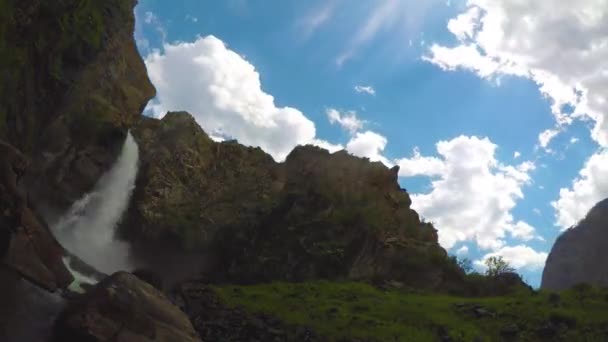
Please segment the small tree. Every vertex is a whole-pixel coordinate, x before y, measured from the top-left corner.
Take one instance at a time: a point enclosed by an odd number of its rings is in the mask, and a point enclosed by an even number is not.
[[[515,272],[515,269],[511,267],[509,263],[505,260],[504,260],[502,256],[491,256],[485,260],[485,265],[487,266],[486,275],[491,277],[495,277],[505,273],[510,273]]]

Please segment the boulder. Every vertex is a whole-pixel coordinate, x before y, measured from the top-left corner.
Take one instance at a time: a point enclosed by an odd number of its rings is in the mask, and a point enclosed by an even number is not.
[[[199,335],[194,330],[187,316],[168,300],[166,296],[151,285],[126,272],[117,272],[101,282],[85,295],[69,305],[59,318],[55,327],[54,341],[116,341],[143,342],[148,341],[165,342],[190,342],[200,341]]]

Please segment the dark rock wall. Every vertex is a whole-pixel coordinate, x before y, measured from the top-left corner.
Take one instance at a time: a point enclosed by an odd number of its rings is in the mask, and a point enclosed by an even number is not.
[[[608,256],[608,200],[603,200],[596,205],[579,224],[564,232],[556,241],[547,259],[542,278],[541,289],[562,290],[583,282],[600,286],[608,287],[608,267],[605,261]]]
[[[133,37],[134,23],[133,9],[136,0],[62,0],[52,1],[30,0],[2,0],[0,4],[0,140],[6,141],[31,158],[32,163],[28,171],[29,190],[38,203],[62,209],[92,187],[101,174],[111,165],[115,158],[127,128],[137,119],[146,103],[156,93],[146,74],[145,66],[137,51]]]

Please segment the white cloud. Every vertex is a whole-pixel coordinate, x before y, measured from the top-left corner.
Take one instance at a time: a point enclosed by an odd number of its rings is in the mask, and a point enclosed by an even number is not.
[[[357,113],[354,111],[341,112],[333,108],[329,108],[326,110],[326,114],[331,124],[337,124],[346,130],[351,134],[355,133],[363,128],[365,122],[357,118]]]
[[[356,85],[354,88],[357,93],[364,93],[370,95],[375,95],[376,93],[375,89],[371,86]]]
[[[517,151],[515,151],[513,157],[515,159],[519,159],[517,158],[521,157],[521,153]]]
[[[410,158],[404,158],[396,161],[400,168],[399,176],[404,177],[409,177],[421,175],[428,176],[438,176],[444,174],[446,171],[444,161],[436,157],[425,157],[421,156],[419,149],[416,147],[413,152],[413,156]]]
[[[556,129],[548,129],[540,133],[538,138],[540,146],[541,147],[547,151],[551,151],[548,148],[548,146],[553,139],[560,133],[560,131]]]
[[[505,74],[526,77],[537,83],[542,94],[552,101],[551,107],[557,126],[540,134],[539,139],[540,146],[547,149],[552,139],[576,119],[590,120],[594,123],[591,133],[592,138],[603,148],[608,148],[608,45],[608,0],[580,0],[574,6],[566,1],[556,0],[534,1],[506,0],[469,0],[465,13],[479,10],[482,14],[475,20],[459,20],[460,25],[448,27],[461,41],[454,47],[435,45],[431,48],[427,60],[445,69],[465,69],[473,71],[483,78],[498,77]],[[557,225],[564,229],[574,224],[586,214],[593,204],[608,195],[608,186],[601,175],[608,167],[603,166],[608,160],[605,151],[592,156],[570,188],[561,190],[559,199],[553,202],[556,213]],[[570,143],[576,143],[578,139],[573,139]]]
[[[608,166],[608,151],[603,151],[593,155],[585,164],[583,168],[580,172],[578,178],[574,180],[571,188],[561,188],[558,200],[551,203],[556,212],[556,224],[564,230],[575,224],[584,217],[591,208],[598,202],[608,197]]]
[[[185,110],[193,114],[200,125],[208,132],[214,133],[217,138],[222,138],[215,133],[227,135],[246,145],[259,146],[278,160],[282,160],[297,144],[330,144],[316,139],[315,124],[297,109],[289,107],[276,107],[273,96],[263,91],[259,75],[254,66],[238,54],[227,48],[223,42],[214,36],[207,36],[190,43],[182,42],[164,44],[163,51],[155,51],[145,58],[149,75],[158,92],[157,98],[149,106],[148,110],[158,117],[162,116],[167,110]]]
[[[387,144],[387,139],[383,136],[377,133],[370,131],[360,132],[355,134],[351,140],[347,143],[346,150],[355,156],[368,158],[372,161],[379,161],[388,166],[392,166],[392,163],[382,154]]]
[[[512,237],[519,239],[523,241],[529,241],[535,238],[535,228],[526,223],[527,222],[519,221],[515,225],[511,225],[508,230]]]
[[[475,265],[479,268],[485,270],[486,268],[484,261],[488,258],[494,256],[502,256],[511,266],[517,270],[528,270],[535,271],[543,268],[548,255],[546,252],[539,252],[528,246],[522,245],[516,246],[506,246],[501,248],[494,252],[486,254],[479,260],[475,261]]]
[[[575,144],[579,142],[579,138],[573,137],[570,139],[570,144]]]
[[[580,0],[573,6],[570,2],[559,0],[531,1],[511,0],[469,0],[463,13],[449,22],[448,28],[459,40],[458,46],[450,47],[434,44],[425,59],[445,69],[467,69],[475,72],[481,77],[487,78],[511,75],[526,77],[537,83],[541,92],[551,100],[553,113],[559,128],[568,125],[576,118],[586,117],[596,121],[591,135],[602,147],[608,147],[608,96],[605,90],[608,84],[608,0]],[[548,145],[551,135],[547,134],[544,141]]]
[[[542,214],[541,210],[539,208],[535,208],[531,211],[533,211],[533,213],[539,216],[543,215]]]
[[[448,23],[448,27],[449,31],[453,33],[460,40],[472,39],[478,28],[479,24],[479,18],[481,14],[478,7],[470,7],[466,12],[461,14],[454,19],[450,19]]]
[[[467,255],[469,252],[469,248],[466,246],[462,246],[456,251],[456,255],[460,256],[465,255]]]
[[[333,144],[323,140],[316,139],[311,142],[311,144],[325,149],[332,153],[346,149],[340,144]]]
[[[435,178],[432,182],[432,192],[424,194],[416,194],[412,196],[413,208],[426,218],[434,222],[439,232],[439,239],[442,246],[450,250],[457,242],[467,241],[475,241],[481,249],[496,249],[503,246],[506,234],[525,241],[534,237],[534,228],[522,221],[516,222],[511,213],[517,201],[523,197],[522,187],[531,182],[529,174],[534,168],[534,164],[528,161],[515,166],[500,164],[495,158],[496,145],[486,138],[482,139],[475,137],[460,136],[449,141],[440,141],[437,145],[437,151],[441,158],[424,157],[416,150],[413,158],[399,160],[398,164],[403,168],[402,176],[424,175]]]

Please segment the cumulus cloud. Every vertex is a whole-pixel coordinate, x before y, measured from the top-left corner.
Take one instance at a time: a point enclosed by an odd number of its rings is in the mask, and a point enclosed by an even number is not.
[[[571,3],[558,0],[534,1],[504,0],[469,0],[463,13],[448,22],[448,28],[459,41],[457,45],[450,47],[434,44],[425,59],[445,69],[463,69],[470,70],[485,78],[513,75],[529,78],[538,84],[540,92],[552,102],[551,109],[556,121],[556,127],[539,134],[539,145],[548,151],[551,140],[575,120],[592,120],[591,136],[603,149],[608,147],[608,84],[608,0],[580,0],[573,7]],[[556,213],[556,224],[564,229],[576,223],[595,203],[608,195],[608,187],[600,174],[605,171],[606,151],[592,155],[570,188],[561,189],[559,199],[553,202]]]
[[[296,108],[277,106],[272,95],[265,92],[262,88],[260,77],[254,66],[237,53],[231,50],[219,39],[213,36],[198,37],[194,42],[165,43],[162,51],[156,50],[145,58],[149,75],[158,92],[158,96],[149,106],[148,110],[155,116],[160,117],[169,110],[185,110],[193,114],[199,124],[208,132],[212,133],[216,139],[231,137],[246,145],[259,146],[278,160],[282,160],[298,144],[320,144],[332,147],[338,147],[316,138],[315,124]]]
[[[323,140],[316,139],[311,142],[311,144],[325,149],[332,153],[345,149],[343,145],[339,144],[333,144]]]
[[[347,143],[346,150],[355,156],[368,158],[372,161],[379,161],[388,166],[394,165],[382,154],[387,144],[387,139],[383,136],[377,133],[370,131],[365,132],[359,132],[354,135],[351,140]]]
[[[355,111],[345,111],[341,112],[333,108],[327,108],[326,114],[331,124],[337,124],[347,131],[351,136],[345,148],[347,152],[353,155],[364,158],[368,158],[372,161],[377,161],[381,162],[387,166],[391,167],[395,164],[387,158],[383,154],[388,142],[387,138],[380,134],[372,131],[361,131],[367,121],[359,119]],[[333,145],[326,142],[318,142],[317,140],[316,144],[331,151],[335,151],[345,149],[340,145]]]
[[[548,255],[546,252],[539,252],[528,246],[522,245],[515,246],[505,246],[494,252],[486,254],[480,259],[475,261],[475,265],[480,269],[485,270],[486,268],[484,261],[490,257],[497,256],[502,256],[504,260],[508,262],[512,267],[518,270],[524,270],[535,271],[543,268]]]
[[[445,173],[445,166],[444,161],[436,157],[423,157],[417,147],[413,150],[413,156],[410,158],[403,158],[396,161],[400,168],[399,176],[404,177],[409,177],[421,175],[426,176],[438,176]]]
[[[517,151],[515,151],[513,157],[515,159],[519,159],[517,158],[521,157],[521,153]]]
[[[365,121],[358,119],[356,111],[351,111],[341,112],[333,108],[329,108],[326,110],[326,114],[331,124],[337,124],[346,130],[351,134],[355,133],[363,128]]]
[[[560,190],[559,199],[553,202],[552,205],[556,212],[556,224],[564,230],[574,225],[585,216],[590,209],[598,202],[608,197],[608,179],[605,174],[608,174],[608,151],[603,151],[593,155],[589,160],[587,160],[577,179],[574,180],[570,188],[563,188]]]
[[[375,89],[371,86],[356,85],[354,88],[354,90],[358,93],[362,93],[370,95],[375,95],[376,93]]]
[[[552,108],[558,127],[569,125],[574,119],[584,117],[595,121],[592,136],[601,146],[608,147],[608,96],[605,90],[608,86],[608,27],[606,19],[608,15],[608,2],[604,0],[581,0],[574,6],[570,3],[559,0],[533,1],[505,0],[469,0],[463,13],[449,21],[448,28],[459,41],[458,45],[450,47],[434,44],[425,59],[445,69],[465,69],[473,71],[485,78],[513,75],[529,78],[538,84],[540,91],[552,101]],[[546,145],[554,135],[553,131],[544,135]]]
[[[434,222],[439,232],[439,241],[444,248],[450,249],[458,242],[474,240],[481,249],[497,249],[503,246],[506,235],[525,241],[530,240],[535,234],[535,229],[525,222],[515,220],[511,212],[518,200],[523,198],[522,188],[532,182],[529,174],[534,168],[534,163],[526,162],[514,166],[501,164],[495,158],[496,145],[486,138],[460,136],[449,141],[439,141],[436,146],[440,158],[422,156],[415,150],[413,158],[399,160],[398,164],[403,168],[402,176],[424,175],[432,178],[432,190],[425,194],[416,194],[412,196],[413,208],[426,218]]]

